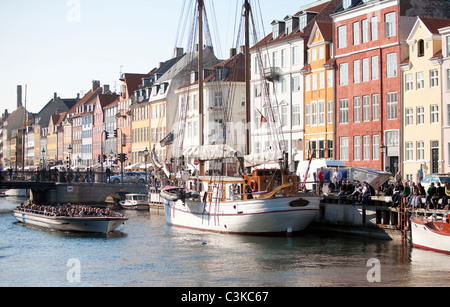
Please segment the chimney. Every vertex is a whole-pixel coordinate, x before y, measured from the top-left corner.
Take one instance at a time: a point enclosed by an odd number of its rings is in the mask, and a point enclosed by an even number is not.
[[[104,85],[103,88],[103,94],[107,94],[110,93],[110,86],[108,85]]]
[[[57,97],[57,92],[54,92],[54,100],[56,100],[58,96]]]
[[[236,55],[236,48],[231,48],[230,51],[230,58]]]
[[[22,87],[23,86],[19,85],[17,87],[17,108],[20,108],[22,105]]]
[[[184,52],[184,49],[182,48],[176,47],[174,51],[174,58],[176,58],[182,56]]]
[[[98,88],[100,87],[100,81],[96,80],[93,80],[92,83],[92,91],[94,91]]]

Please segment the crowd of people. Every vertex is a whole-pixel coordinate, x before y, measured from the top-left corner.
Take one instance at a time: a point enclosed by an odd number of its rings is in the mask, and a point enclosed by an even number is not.
[[[434,182],[425,190],[421,183],[411,182],[411,185],[407,180],[404,184],[401,180],[397,180],[395,184],[390,186],[385,194],[392,197],[392,207],[398,207],[402,198],[406,198],[406,206],[415,208],[438,209],[449,209],[450,191],[450,183],[446,183],[442,184],[438,182],[435,186]],[[425,203],[423,203],[423,199],[425,199]]]
[[[367,204],[373,192],[369,184],[365,180],[361,186],[360,181],[356,181],[354,186],[350,180],[338,180],[335,188],[339,190],[337,197],[339,205],[340,204],[346,201],[351,199],[352,203],[357,204]]]
[[[55,206],[48,206],[33,204],[25,204],[23,203],[16,209],[23,212],[45,215],[50,216],[80,217],[116,217],[121,215],[112,211],[108,208],[103,208],[93,207],[82,205],[70,204],[70,203],[61,205],[59,203]]]

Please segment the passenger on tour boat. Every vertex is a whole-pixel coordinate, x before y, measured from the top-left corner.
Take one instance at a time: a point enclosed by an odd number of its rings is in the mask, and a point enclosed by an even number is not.
[[[110,217],[121,216],[117,213],[113,212],[108,208],[96,208],[88,206],[82,205],[75,205],[70,203],[61,205],[59,203],[55,206],[45,206],[33,204],[25,205],[23,203],[16,209],[20,211],[38,214],[49,216],[56,216],[79,217]]]

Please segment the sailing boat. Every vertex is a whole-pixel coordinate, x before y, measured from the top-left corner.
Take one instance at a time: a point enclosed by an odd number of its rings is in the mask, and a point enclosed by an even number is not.
[[[166,200],[165,207],[165,217],[168,225],[221,233],[260,235],[271,235],[290,234],[306,229],[318,212],[320,199],[317,195],[299,195],[297,176],[291,175],[284,162],[285,156],[281,151],[274,150],[281,167],[277,169],[247,169],[247,174],[240,177],[236,177],[212,175],[205,176],[205,161],[222,152],[224,160],[236,155],[226,144],[218,145],[204,144],[204,138],[201,136],[201,146],[199,150],[199,171],[196,177],[191,177],[185,172],[181,173],[183,186],[167,186],[161,190],[161,197]],[[250,78],[249,27],[250,5],[248,0],[244,3],[245,29],[245,49],[246,117],[247,123],[250,123]],[[203,57],[201,48],[199,48],[199,93],[200,127],[199,131],[203,132]],[[203,0],[198,0],[199,36],[199,45],[203,47],[202,28]],[[250,136],[247,128],[246,137],[246,161],[250,160],[249,143]],[[213,155],[202,155],[206,151],[213,152]],[[241,158],[241,165],[244,164]]]

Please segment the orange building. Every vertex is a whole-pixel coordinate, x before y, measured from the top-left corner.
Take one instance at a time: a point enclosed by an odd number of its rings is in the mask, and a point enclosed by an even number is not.
[[[308,43],[308,64],[301,71],[304,77],[304,121],[305,125],[304,136],[304,160],[308,159],[312,153],[315,153],[315,158],[326,159],[334,159],[334,140],[335,136],[334,127],[334,108],[333,85],[334,72],[332,62],[332,31],[333,25],[329,22],[316,22],[311,33]]]

